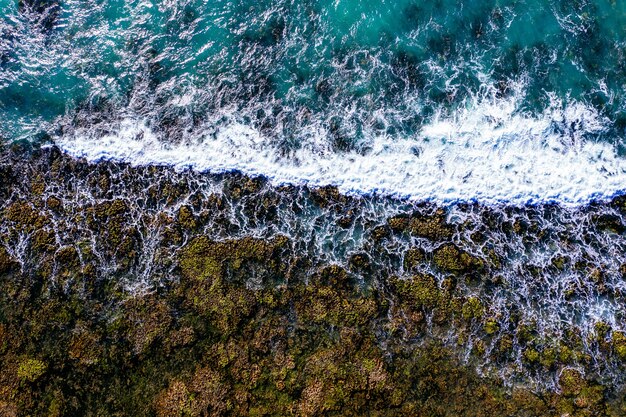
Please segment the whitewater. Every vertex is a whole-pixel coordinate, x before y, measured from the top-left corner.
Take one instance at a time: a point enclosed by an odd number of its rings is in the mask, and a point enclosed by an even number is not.
[[[268,177],[274,185],[289,184],[316,187],[332,185],[348,195],[378,195],[414,200],[426,200],[445,204],[463,201],[517,204],[553,202],[569,205],[584,204],[594,200],[606,200],[624,191],[626,184],[626,161],[610,143],[586,139],[585,135],[600,135],[608,129],[608,122],[591,107],[580,103],[563,103],[553,99],[550,107],[537,117],[521,114],[515,111],[517,103],[515,97],[508,99],[474,100],[451,117],[436,115],[416,136],[399,139],[386,136],[374,137],[366,152],[334,152],[325,138],[330,134],[319,124],[310,126],[309,141],[288,155],[281,155],[270,139],[250,125],[233,122],[215,131],[205,132],[199,129],[179,143],[161,142],[145,121],[126,117],[117,123],[112,133],[102,136],[89,129],[78,129],[55,138],[55,143],[68,154],[95,162],[104,160],[126,162],[136,166],[155,164],[212,173],[239,171],[248,175]]]

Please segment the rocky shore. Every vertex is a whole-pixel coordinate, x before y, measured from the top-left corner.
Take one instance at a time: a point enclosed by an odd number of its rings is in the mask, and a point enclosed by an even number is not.
[[[624,416],[624,374],[626,368],[625,291],[626,257],[625,198],[575,209],[552,205],[517,207],[459,204],[446,207],[375,197],[346,197],[333,188],[275,187],[262,178],[249,178],[236,173],[213,175],[104,162],[92,164],[65,156],[57,149],[15,145],[0,152],[0,415],[94,415],[131,416],[270,415],[581,416]]]

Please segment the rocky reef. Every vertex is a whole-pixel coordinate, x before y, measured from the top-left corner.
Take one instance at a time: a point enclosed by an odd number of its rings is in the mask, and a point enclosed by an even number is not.
[[[376,197],[349,197],[332,188],[276,187],[263,178],[249,178],[236,173],[211,175],[105,162],[91,164],[65,156],[57,149],[15,145],[0,152],[0,415],[108,415],[119,416],[286,415],[565,416],[624,416],[624,376],[626,365],[624,278],[626,274],[626,198],[575,209],[552,205],[517,207],[486,207],[475,204],[441,206]]]

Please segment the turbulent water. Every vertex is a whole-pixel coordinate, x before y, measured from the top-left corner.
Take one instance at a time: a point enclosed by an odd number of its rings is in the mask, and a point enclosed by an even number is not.
[[[265,237],[288,236],[299,254],[347,266],[354,255],[366,253],[377,273],[357,272],[362,280],[420,273],[434,274],[441,286],[447,275],[432,265],[432,253],[448,243],[482,261],[490,271],[486,280],[459,282],[460,292],[483,300],[504,333],[512,316],[532,325],[547,346],[573,332],[584,337],[582,351],[593,356],[589,370],[619,383],[625,382],[613,359],[602,358],[592,337],[598,323],[623,331],[626,251],[624,206],[612,197],[626,192],[626,2],[619,0],[559,1],[285,0],[134,1],[124,0],[0,1],[0,134],[5,143],[33,142],[91,162],[106,162],[117,188],[101,196],[79,174],[67,191],[59,185],[45,191],[73,208],[118,198],[135,203],[133,219],[161,211],[173,216],[195,194],[206,203],[214,193],[226,195],[225,219],[206,224],[202,232],[216,240],[248,236]],[[264,178],[263,192],[278,196],[274,215],[266,222],[254,217],[263,210],[252,197],[240,203],[227,197],[228,178],[211,175],[235,171]],[[142,254],[126,285],[133,291],[161,286],[171,271],[155,274],[153,249],[162,241],[161,231],[143,227],[137,245]],[[385,245],[379,246],[372,230],[387,229],[393,216],[436,216],[450,234],[385,236]],[[163,181],[188,182],[189,194],[173,206],[149,207],[135,196]],[[352,197],[335,210],[313,204],[309,190],[330,185]],[[514,360],[504,365],[486,359],[477,366],[508,376],[520,373],[523,349],[516,343]],[[12,225],[4,226],[7,253],[25,263],[28,236],[11,234]],[[406,267],[407,253],[416,246],[429,255],[414,267]],[[115,260],[101,259],[102,275],[116,270]],[[459,336],[452,333],[438,336],[453,345]],[[172,166],[155,174],[145,166]],[[524,376],[546,380],[545,374],[525,372]],[[59,242],[76,238],[56,231]],[[22,190],[6,198],[28,198]],[[285,183],[296,188],[276,192]],[[495,338],[484,358],[496,347]],[[471,339],[463,349],[472,351]]]
[[[99,159],[127,160],[136,164],[159,163],[213,172],[236,170],[268,176],[277,183],[335,184],[344,192],[385,194],[438,201],[583,202],[620,193],[626,181],[624,83],[626,5],[620,1],[433,1],[220,1],[78,1],[16,2],[4,0],[0,31],[0,129],[6,140],[52,140],[70,154]]]

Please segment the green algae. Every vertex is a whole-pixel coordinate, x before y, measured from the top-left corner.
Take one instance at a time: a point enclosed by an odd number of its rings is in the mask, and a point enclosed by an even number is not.
[[[613,346],[616,354],[622,361],[626,361],[626,335],[622,332],[615,331],[612,336]]]
[[[498,332],[500,328],[500,326],[498,322],[494,319],[490,319],[485,320],[484,330],[487,335],[492,335]]]
[[[463,272],[469,272],[478,270],[483,267],[483,261],[470,255],[466,252],[461,250],[452,244],[447,244],[436,249],[433,255],[433,261],[436,266],[442,270],[456,273]]]
[[[462,310],[462,315],[465,319],[469,320],[474,319],[479,319],[483,317],[485,308],[478,298],[474,297],[470,297],[463,305]]]
[[[47,367],[45,363],[40,360],[36,359],[29,358],[22,361],[20,363],[17,370],[17,377],[21,380],[30,382],[34,382],[40,378],[45,374]]]

